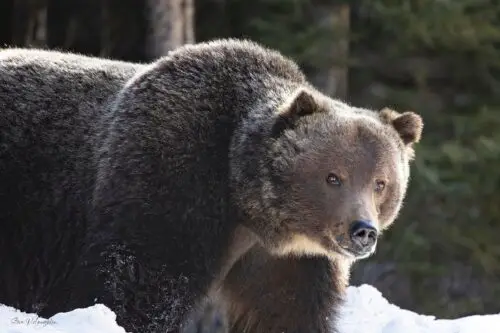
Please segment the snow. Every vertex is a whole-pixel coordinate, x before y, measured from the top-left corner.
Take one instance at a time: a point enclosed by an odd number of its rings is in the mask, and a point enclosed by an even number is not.
[[[0,305],[0,333],[127,333],[124,329],[120,327],[116,324],[116,316],[112,311],[102,304],[98,304],[84,309],[76,309],[69,312],[57,314],[50,318],[46,319],[38,317],[34,314],[27,314],[11,307]]]
[[[388,302],[378,290],[371,286],[366,284],[358,287],[349,287],[347,301],[341,311],[341,319],[338,327],[340,332],[347,333],[394,333],[398,332],[409,333],[466,333],[489,332],[500,332],[500,314],[482,315],[475,315],[452,320],[442,319],[437,319],[433,316],[423,315],[410,311],[402,309],[395,305]]]
[[[388,302],[378,290],[367,284],[356,287],[352,286],[348,288],[346,303],[341,310],[338,330],[343,333],[397,333],[401,332],[408,333],[468,333],[500,331],[500,314],[470,316],[452,320],[437,319],[433,316],[421,315],[401,308]],[[38,317],[34,314],[27,314],[10,307],[0,305],[0,333],[126,333],[124,329],[116,325],[116,316],[112,311],[102,304],[97,304],[90,307],[59,314],[47,319]]]

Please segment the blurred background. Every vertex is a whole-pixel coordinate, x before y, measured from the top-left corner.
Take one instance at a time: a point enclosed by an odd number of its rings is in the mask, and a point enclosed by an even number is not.
[[[223,37],[246,37],[277,49],[296,60],[314,83],[325,93],[355,105],[379,109],[388,106],[400,111],[413,110],[421,114],[425,122],[423,140],[417,147],[417,154],[407,200],[399,219],[391,230],[386,233],[375,256],[355,265],[351,284],[369,283],[378,288],[391,302],[414,311],[449,318],[500,311],[500,0],[365,0],[351,1],[285,0],[0,0],[0,47],[18,46],[57,49],[110,58],[140,62],[150,61],[179,45]]]

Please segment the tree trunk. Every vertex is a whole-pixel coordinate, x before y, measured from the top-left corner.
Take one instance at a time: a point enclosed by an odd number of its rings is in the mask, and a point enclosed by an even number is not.
[[[311,75],[311,80],[321,91],[329,96],[343,100],[347,99],[348,93],[349,44],[350,24],[350,5],[343,3],[332,4],[323,0],[311,0],[314,7],[313,13],[315,25],[324,31],[328,31],[329,41],[322,43],[319,52],[326,55],[324,63],[318,64]]]
[[[346,99],[348,94],[348,71],[349,43],[350,15],[350,8],[348,3],[332,7],[331,16],[334,26],[335,38],[335,42],[332,49],[333,64],[329,71],[328,79],[326,85],[326,92],[330,95],[342,99]]]
[[[41,48],[46,46],[47,38],[47,2],[43,0],[17,0],[14,2],[13,15],[13,44],[17,46],[36,47]]]
[[[11,46],[12,42],[13,34],[13,16],[14,0],[2,0],[0,3],[0,49],[6,46]]]
[[[155,58],[167,54],[167,52],[185,44],[194,43],[194,29],[193,25],[194,13],[194,0],[148,0],[148,7],[150,20],[150,35],[148,39],[148,53],[150,57]]]

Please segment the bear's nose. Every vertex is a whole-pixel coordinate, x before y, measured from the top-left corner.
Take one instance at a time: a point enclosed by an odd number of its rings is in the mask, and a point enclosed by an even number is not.
[[[352,222],[350,230],[350,236],[353,242],[359,246],[364,250],[370,249],[376,242],[378,233],[376,228],[372,224],[370,221],[358,220],[353,222]]]

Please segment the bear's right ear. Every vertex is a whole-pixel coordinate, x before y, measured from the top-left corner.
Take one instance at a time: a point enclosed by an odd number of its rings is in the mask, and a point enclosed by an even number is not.
[[[423,121],[420,115],[410,111],[400,113],[388,108],[385,108],[380,111],[380,116],[386,123],[391,124],[398,133],[402,140],[405,145],[409,146],[420,141],[421,136],[423,128]]]
[[[393,127],[399,135],[405,146],[409,160],[414,160],[415,154],[413,147],[413,144],[419,142],[421,138],[423,127],[423,121],[421,116],[413,112],[409,111],[402,113],[397,112],[389,108],[383,108],[379,114],[381,119],[385,122]]]
[[[286,129],[294,127],[296,122],[302,117],[315,113],[321,110],[319,106],[318,102],[312,93],[303,88],[299,88],[291,97],[291,98],[280,107],[277,113],[277,117],[272,129],[273,136],[278,136]]]

